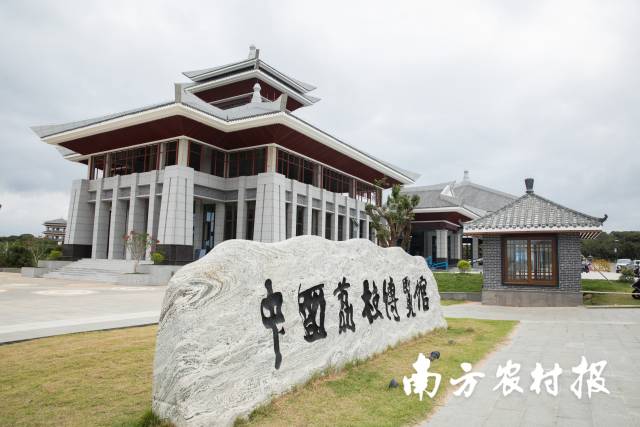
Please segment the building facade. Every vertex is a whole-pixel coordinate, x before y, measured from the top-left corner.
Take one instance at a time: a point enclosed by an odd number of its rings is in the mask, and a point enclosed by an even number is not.
[[[518,306],[582,306],[581,279],[581,239],[595,238],[602,230],[602,225],[607,217],[598,218],[575,211],[535,194],[533,188],[533,179],[527,178],[526,183],[526,194],[500,209],[465,224],[465,233],[474,236],[482,236],[484,240],[484,262],[482,300],[484,304]]]
[[[385,177],[389,185],[414,183],[416,175],[371,156],[300,119],[291,112],[320,100],[308,94],[315,87],[284,74],[262,61],[259,50],[251,47],[248,58],[228,65],[183,73],[191,82],[175,84],[174,100],[137,109],[74,123],[32,128],[43,141],[57,147],[67,160],[87,164],[87,178],[72,183],[67,230],[64,240],[65,255],[72,258],[129,259],[122,236],[131,230],[145,232],[159,240],[159,248],[170,263],[187,263],[202,256],[222,241],[235,238],[269,242],[277,242],[296,235],[311,234],[335,240],[354,238],[373,238],[365,208],[366,203],[380,203],[382,189],[374,183]]]
[[[56,219],[45,221],[43,225],[45,228],[43,235],[44,239],[52,240],[60,244],[64,243],[65,232],[67,224],[67,220],[60,218]]]
[[[516,196],[475,183],[470,180],[468,171],[464,171],[463,181],[455,181],[427,186],[405,188],[403,192],[411,195],[415,194],[420,197],[420,202],[414,211],[415,215],[412,225],[410,254],[430,257],[435,262],[448,261],[451,266],[461,259],[466,259],[474,262],[483,257],[482,244],[482,238],[475,236],[465,236],[464,231],[464,223],[478,218],[489,213],[496,211],[517,198]]]

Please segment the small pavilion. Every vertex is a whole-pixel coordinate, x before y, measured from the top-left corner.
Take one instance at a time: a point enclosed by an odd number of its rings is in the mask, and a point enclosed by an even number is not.
[[[601,232],[603,223],[607,217],[599,218],[587,215],[568,208],[535,194],[533,189],[534,179],[526,178],[526,194],[494,212],[465,224],[465,234],[482,237],[484,258],[482,304],[517,306],[576,306],[582,304],[581,283],[581,239],[596,238]]]

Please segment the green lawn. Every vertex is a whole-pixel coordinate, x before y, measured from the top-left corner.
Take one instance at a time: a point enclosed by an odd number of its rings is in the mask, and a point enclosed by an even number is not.
[[[440,292],[481,292],[482,284],[482,275],[478,274],[466,274],[439,272],[433,272]],[[601,294],[590,294],[586,293],[584,299],[584,305],[636,305],[640,306],[640,300],[635,300],[629,295]],[[631,293],[632,289],[630,284],[616,281],[603,280],[582,280],[582,287],[584,291],[613,292],[618,292]],[[443,301],[443,305],[450,305],[451,303]]]
[[[150,411],[152,366],[155,342],[156,326],[74,334],[0,346],[0,426],[122,426],[151,427],[170,426],[160,422]],[[441,351],[441,359],[434,362],[432,370],[443,375],[442,385],[436,398],[440,400],[445,396],[449,378],[461,376],[460,363],[464,361],[475,363],[484,357],[506,338],[517,322],[462,319],[448,319],[449,328],[432,332],[399,345],[363,362],[351,365],[338,372],[315,379],[254,412],[250,421],[239,421],[240,425],[400,425],[415,424],[425,418],[435,405],[427,398],[421,403],[415,395],[406,397],[400,388],[388,390],[387,385],[392,377],[402,383],[402,377],[413,373],[412,365],[420,351],[426,354],[434,350]]]
[[[244,426],[280,426],[284,425],[325,426],[386,426],[415,425],[425,419],[437,403],[441,404],[449,386],[449,378],[456,378],[463,374],[459,364],[465,361],[475,364],[504,341],[517,322],[494,321],[469,319],[448,319],[449,329],[434,331],[392,348],[364,362],[349,366],[337,373],[318,378],[258,409],[246,420],[239,420],[235,425]],[[426,355],[434,350],[440,351],[441,358],[433,362],[431,370],[442,374],[442,381],[435,402],[426,397],[421,403],[416,395],[406,396],[401,388],[387,389],[388,382],[394,377],[402,385],[402,378],[413,373],[412,365],[421,351]]]
[[[434,272],[434,275],[437,282],[439,291],[442,292],[481,292],[483,276],[480,274],[472,274],[470,273],[466,274],[439,272]]]
[[[589,306],[606,305],[627,305],[640,306],[640,300],[633,299],[630,295],[585,293],[584,292],[583,297],[584,304]],[[631,294],[632,289],[630,283],[625,283],[616,281],[598,280],[582,280],[582,285],[583,291],[614,292]]]

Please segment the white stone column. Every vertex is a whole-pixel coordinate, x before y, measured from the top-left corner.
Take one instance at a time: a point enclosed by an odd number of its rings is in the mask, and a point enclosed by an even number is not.
[[[306,209],[305,216],[304,233],[302,234],[308,235],[312,235],[312,224],[313,206],[312,185],[308,184],[306,186]]]
[[[178,151],[177,166],[188,166],[189,145],[189,141],[185,138],[180,138],[178,141]]]
[[[238,185],[237,208],[236,233],[236,239],[245,239],[246,211],[245,207],[246,177],[243,176],[238,178]]]
[[[370,223],[370,219],[368,214],[366,214],[366,209],[365,212],[365,223],[364,221],[365,226],[364,237],[365,239],[369,239],[370,237],[370,229],[369,231]]]
[[[320,197],[321,201],[321,205],[319,223],[320,233],[321,237],[326,238],[326,225],[327,227],[326,218],[326,212],[327,214],[326,205],[326,191],[323,189],[320,190],[321,195]]]
[[[258,175],[255,218],[254,229],[254,240],[264,242],[277,242],[285,239],[286,226],[285,221],[286,195],[287,181],[285,177],[276,173],[262,173]]]
[[[164,171],[163,187],[158,237],[162,245],[178,245],[193,246],[193,203],[194,169],[180,166],[169,166]]]
[[[472,237],[472,257],[473,261],[477,261],[479,256],[479,239],[476,237]]]
[[[73,180],[69,202],[67,227],[65,233],[64,243],[78,245],[91,245],[93,237],[94,210],[89,202],[89,181],[85,180]]]
[[[290,237],[296,237],[297,209],[297,194],[295,188],[295,183],[293,179],[289,181],[291,193],[290,215],[289,220],[290,220],[289,229],[291,230]]]
[[[442,230],[436,230],[436,246],[437,252],[435,258],[443,259],[447,259],[448,253],[447,255],[448,249],[448,243],[447,239],[448,233],[446,229]]]
[[[96,180],[96,194],[93,225],[92,244],[92,259],[107,259],[108,232],[110,217],[109,215],[108,204],[102,200],[103,192],[104,178],[102,179]]]
[[[131,175],[131,183],[129,199],[129,209],[125,233],[134,230],[139,233],[144,233],[148,232],[144,229],[145,223],[145,217],[149,216],[145,213],[146,200],[138,197],[138,190],[139,174],[136,173]],[[132,259],[130,251],[126,250],[126,259],[128,260]]]
[[[159,210],[160,204],[156,203],[157,197],[156,198],[157,186],[157,171],[153,171],[153,178],[150,184],[149,189],[148,209],[147,214],[147,229],[146,231],[148,235],[157,240],[157,229],[158,225],[157,220],[159,217]],[[148,248],[146,252],[146,259],[150,259],[150,255],[153,248]]]
[[[353,226],[351,219],[351,212],[350,201],[353,200],[348,197],[348,196],[344,196],[344,200],[346,208],[345,211],[345,225],[344,229],[345,235],[345,240],[347,240],[351,239],[351,234]],[[354,181],[352,178],[351,182],[353,183]]]
[[[332,233],[333,235],[332,240],[336,241],[339,240],[338,230],[339,214],[339,205],[340,195],[336,193],[334,193],[334,205],[333,226]]]
[[[120,186],[121,180],[121,176],[114,176],[113,181],[111,212],[110,223],[108,259],[125,259],[125,245],[123,237],[127,232],[127,201],[119,200],[121,192]]]
[[[223,242],[224,240],[224,233],[225,219],[226,211],[224,203],[220,202],[221,203],[215,203],[214,224],[214,247]]]

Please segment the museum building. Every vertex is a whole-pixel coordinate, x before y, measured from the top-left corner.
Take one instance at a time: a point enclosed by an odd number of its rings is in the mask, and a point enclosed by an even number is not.
[[[465,223],[471,221],[498,210],[517,199],[514,195],[479,184],[470,180],[469,172],[465,170],[461,181],[452,181],[426,186],[405,187],[402,193],[419,196],[420,201],[414,210],[415,216],[411,225],[411,236],[410,253],[430,259],[434,262],[445,262],[454,266],[461,259],[471,260],[474,264],[483,257],[482,246],[482,236],[465,235]]]
[[[319,235],[334,240],[375,237],[364,209],[367,203],[380,204],[383,188],[377,184],[384,177],[385,186],[413,183],[419,176],[370,155],[322,131],[293,114],[295,110],[312,105],[320,100],[308,94],[316,87],[286,75],[262,61],[259,50],[252,46],[247,59],[222,66],[183,73],[191,82],[175,84],[175,97],[170,101],[92,119],[59,125],[39,126],[31,128],[43,141],[56,147],[67,160],[87,164],[87,177],[72,184],[63,251],[68,258],[129,259],[123,237],[129,231],[145,232],[157,239],[169,263],[187,263],[202,256],[222,241],[235,238],[269,242],[277,242],[296,235]]]

